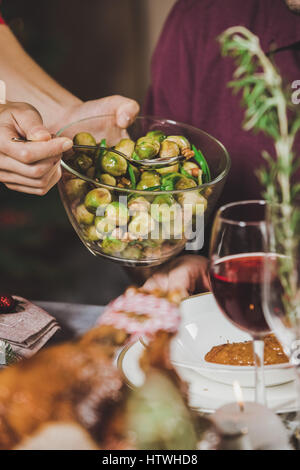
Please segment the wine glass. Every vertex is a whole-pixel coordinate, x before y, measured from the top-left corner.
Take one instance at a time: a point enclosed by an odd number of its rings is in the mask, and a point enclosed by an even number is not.
[[[300,401],[300,206],[298,202],[291,206],[280,204],[268,204],[266,212],[266,255],[264,265],[263,307],[266,320],[270,328],[274,331],[296,371],[296,382],[298,390],[298,401]],[[300,423],[300,414],[298,410],[297,422]],[[298,441],[300,438],[300,430],[298,425]]]
[[[264,367],[264,335],[269,332],[269,327],[264,317],[262,301],[266,229],[265,214],[266,202],[262,200],[256,201],[245,201],[228,204],[220,208],[216,216],[213,226],[210,249],[210,275],[212,291],[220,308],[226,317],[239,328],[250,333],[253,339],[255,364],[255,399],[258,403],[265,404]]]

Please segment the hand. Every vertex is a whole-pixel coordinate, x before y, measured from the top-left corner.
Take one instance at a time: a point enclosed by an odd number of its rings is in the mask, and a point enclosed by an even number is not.
[[[58,120],[55,120],[55,124],[52,128],[56,131],[61,127],[69,123],[92,116],[103,115],[115,115],[115,125],[121,129],[126,129],[134,119],[139,111],[139,106],[137,102],[131,99],[117,95],[112,96],[106,97],[96,100],[88,101],[84,103],[79,100],[73,105],[68,107],[67,109]]]
[[[143,287],[146,291],[150,292],[156,289],[161,289],[164,293],[173,290],[179,290],[185,296],[202,291],[206,291],[210,290],[210,284],[207,272],[208,266],[208,259],[198,255],[184,255],[174,259],[163,267],[157,270],[145,283]]]
[[[51,139],[51,134],[43,124],[42,119],[38,111],[33,107],[25,103],[15,103],[11,102],[4,105],[0,105],[0,182],[2,182],[10,189],[17,191],[39,195],[43,195],[47,193],[51,187],[55,185],[61,176],[60,161],[61,154],[72,147],[72,141],[65,137]],[[14,137],[19,137],[21,136],[34,141],[29,143],[18,143],[10,141]]]

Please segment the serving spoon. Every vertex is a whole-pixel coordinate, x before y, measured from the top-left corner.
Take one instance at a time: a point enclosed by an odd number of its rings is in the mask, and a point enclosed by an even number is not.
[[[177,163],[187,159],[182,155],[167,158],[165,157],[159,157],[154,159],[134,160],[129,157],[128,156],[112,147],[106,148],[108,147],[102,147],[99,145],[94,146],[88,145],[78,145],[74,144],[72,149],[90,150],[94,151],[97,149],[113,152],[121,156],[127,160],[131,165],[141,168],[146,169],[150,169],[166,167],[172,166]],[[13,137],[11,142],[23,142],[21,143],[33,142],[32,140],[26,139],[22,137]]]

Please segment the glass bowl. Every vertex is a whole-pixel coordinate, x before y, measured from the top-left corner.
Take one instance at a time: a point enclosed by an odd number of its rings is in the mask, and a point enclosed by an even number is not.
[[[166,135],[183,135],[202,152],[208,163],[211,175],[211,181],[190,188],[166,190],[131,189],[122,184],[115,186],[109,181],[100,181],[94,177],[94,166],[85,174],[74,165],[74,159],[77,154],[72,150],[65,153],[62,159],[62,177],[59,183],[60,196],[72,225],[85,246],[96,256],[103,256],[126,266],[152,266],[161,264],[178,254],[189,241],[188,249],[200,249],[204,235],[204,226],[222,190],[230,165],[230,159],[227,151],[221,143],[205,132],[194,127],[171,120],[147,116],[137,116],[127,129],[118,129],[113,115],[103,115],[86,118],[67,125],[56,134],[73,138],[78,132],[87,132],[93,135],[98,144],[104,137],[109,148],[115,145],[123,138],[130,138],[135,141],[150,131],[159,130]],[[94,158],[91,152],[87,161],[91,162]],[[168,168],[167,173],[176,170],[176,168]]]

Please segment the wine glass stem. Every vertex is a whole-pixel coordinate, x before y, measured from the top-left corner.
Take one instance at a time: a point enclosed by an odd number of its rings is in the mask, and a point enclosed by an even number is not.
[[[265,390],[264,375],[264,340],[254,338],[253,343],[255,363],[255,401],[265,406],[266,402]]]

